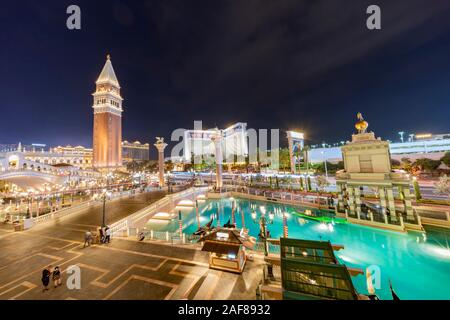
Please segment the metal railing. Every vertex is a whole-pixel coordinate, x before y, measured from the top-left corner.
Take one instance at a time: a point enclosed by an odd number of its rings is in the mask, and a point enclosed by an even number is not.
[[[144,236],[146,241],[153,241],[151,240],[161,241],[172,244],[197,244],[200,236],[189,234],[184,233],[180,236],[180,232],[158,231],[152,230],[148,230],[144,232]]]
[[[263,197],[266,199],[278,201],[284,201],[293,204],[300,205],[304,205],[317,207],[319,206],[323,209],[334,208],[335,204],[335,198],[331,202],[329,197],[325,195],[302,193],[295,193],[287,191],[275,191],[263,190],[255,188],[244,188],[237,186],[227,186],[222,188],[223,192],[227,192],[231,191],[245,195],[249,195]]]
[[[187,189],[180,192],[168,195],[148,206],[110,225],[110,227],[113,236],[121,232],[128,231],[127,229],[136,227],[140,221],[144,219],[148,220],[150,216],[156,213],[156,211],[160,210],[169,206],[174,206],[174,203],[182,198],[189,197],[193,196],[194,198],[200,193],[206,192],[208,188],[207,187],[197,188],[193,187],[188,189]]]
[[[75,206],[66,207],[56,211],[41,215],[37,217],[32,218],[34,225],[50,221],[54,219],[61,218],[72,214],[75,212],[79,211],[97,203],[102,202],[98,200],[87,200],[87,201],[80,203]],[[128,190],[126,191],[113,193],[108,199],[109,201],[121,198],[121,197],[130,196],[141,192],[138,190]]]
[[[89,201],[84,202],[72,207],[63,208],[59,210],[42,215],[38,216],[39,217],[32,218],[33,222],[35,225],[55,219],[64,217],[71,214],[75,211],[79,211],[80,210],[88,207],[94,203],[92,200],[87,200]]]

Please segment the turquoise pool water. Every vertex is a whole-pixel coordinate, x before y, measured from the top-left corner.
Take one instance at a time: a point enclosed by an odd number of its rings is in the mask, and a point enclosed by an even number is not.
[[[401,233],[388,231],[351,224],[343,224],[325,225],[318,222],[304,219],[289,213],[287,218],[290,238],[295,238],[315,240],[329,240],[334,244],[343,244],[346,249],[335,252],[341,262],[349,266],[364,269],[371,265],[378,265],[381,271],[381,288],[375,291],[383,299],[392,299],[388,285],[390,279],[396,292],[401,299],[450,299],[450,238],[449,234],[429,232],[426,234],[417,232]],[[282,234],[282,212],[292,212],[295,208],[288,206],[257,201],[240,199],[235,199],[237,208],[236,219],[239,228],[242,224],[242,213],[244,213],[245,225],[251,235],[257,237],[259,230],[259,223],[252,220],[251,213],[255,209],[259,220],[261,213],[265,211],[267,217],[269,212],[275,213],[273,223],[268,226],[272,238],[279,238]],[[221,226],[231,218],[231,200],[226,199],[221,200],[208,200],[200,205],[201,225],[205,224],[219,212]],[[184,233],[190,234],[197,230],[197,224],[195,210],[182,211]],[[179,229],[178,219],[167,222],[149,222],[147,228],[155,230],[175,232]],[[367,293],[365,276],[360,275],[352,278],[354,284],[359,293]],[[216,217],[212,225],[217,225]]]

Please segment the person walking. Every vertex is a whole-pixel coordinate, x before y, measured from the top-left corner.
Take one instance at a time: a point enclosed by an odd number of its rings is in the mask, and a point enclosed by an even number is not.
[[[108,227],[106,227],[105,232],[105,243],[110,243],[111,233],[111,229]]]
[[[49,267],[45,268],[42,273],[42,277],[41,279],[43,286],[43,292],[47,291],[50,279],[51,271],[50,273],[51,267],[50,265]]]
[[[53,271],[52,276],[52,277],[54,284],[54,288],[61,285],[61,274],[60,270],[58,266],[56,266]]]
[[[85,234],[85,239],[83,248],[84,248],[86,247],[86,243],[89,247],[91,245],[92,239],[92,233],[89,231],[88,230]]]
[[[100,229],[99,227],[100,242],[100,243],[104,243],[104,230],[102,226]]]

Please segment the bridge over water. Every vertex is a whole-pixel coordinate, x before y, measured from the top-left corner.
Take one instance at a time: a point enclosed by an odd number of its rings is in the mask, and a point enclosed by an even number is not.
[[[33,170],[29,169],[22,169],[20,170],[8,170],[0,172],[0,180],[8,181],[15,184],[21,188],[25,189],[32,188],[43,191],[45,185],[61,185],[68,180],[69,176],[53,172]]]

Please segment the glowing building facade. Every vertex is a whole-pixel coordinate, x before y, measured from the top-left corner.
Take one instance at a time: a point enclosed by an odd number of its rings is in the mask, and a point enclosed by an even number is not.
[[[202,130],[186,130],[184,134],[184,153],[183,160],[186,162],[191,162],[192,155],[193,157],[215,155],[215,145],[212,138],[219,133],[222,137],[221,142],[222,146],[224,163],[243,162],[245,157],[248,153],[247,134],[247,124],[239,122],[223,130],[216,129]]]
[[[114,169],[122,166],[122,151],[121,147],[122,139],[122,129],[121,125],[122,103],[123,100],[120,94],[120,86],[115,74],[109,55],[108,54],[107,60],[96,83],[96,90],[93,95],[94,101],[93,107],[94,111],[93,146],[93,166],[98,169]]]
[[[123,161],[126,162],[133,162],[131,161],[142,162],[148,160],[149,160],[149,149],[150,147],[148,143],[143,144],[138,141],[131,143],[126,140],[122,142],[122,151]]]

